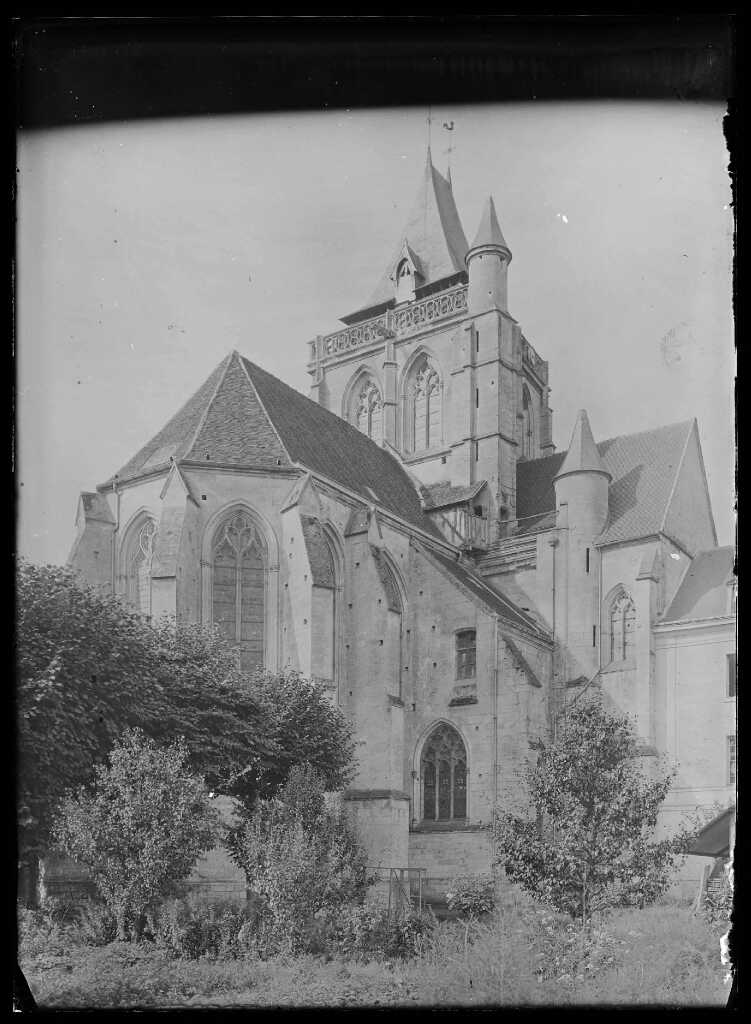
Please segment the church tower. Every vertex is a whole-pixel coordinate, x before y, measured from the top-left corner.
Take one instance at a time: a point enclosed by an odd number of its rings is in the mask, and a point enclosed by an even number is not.
[[[502,233],[493,199],[487,198],[472,245],[468,244],[455,201],[451,179],[438,173],[428,149],[424,172],[401,236],[368,302],[343,318],[344,329],[310,341],[311,397],[357,427],[400,459],[416,481],[428,510],[449,539],[480,552],[506,531],[504,522],[515,519],[516,462],[553,452],[547,364],[532,348],[508,310],[507,276],[512,253]]]

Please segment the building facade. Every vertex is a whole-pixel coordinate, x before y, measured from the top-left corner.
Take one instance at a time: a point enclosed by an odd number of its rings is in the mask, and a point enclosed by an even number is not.
[[[237,352],[231,352],[166,426],[108,481],[80,497],[71,565],[90,583],[127,601],[145,615],[218,625],[247,670],[293,668],[322,682],[356,727],[358,776],[345,796],[376,866],[425,868],[434,883],[491,866],[490,828],[496,806],[524,805],[516,773],[539,740],[550,736],[567,703],[595,687],[636,720],[646,760],[664,752],[686,760],[686,795],[727,798],[730,791],[706,782],[704,757],[690,738],[682,747],[673,725],[686,692],[720,717],[723,742],[729,736],[731,708],[685,677],[674,652],[701,639],[731,654],[734,611],[704,629],[671,614],[691,571],[719,558],[732,580],[732,551],[718,549],[695,420],[595,443],[586,412],[579,412],[567,451],[554,453],[547,365],[508,310],[509,249],[490,198],[471,246],[467,244],[449,178],[436,171],[430,155],[402,237],[369,299],[332,334],[309,342],[310,398],[301,395]]]

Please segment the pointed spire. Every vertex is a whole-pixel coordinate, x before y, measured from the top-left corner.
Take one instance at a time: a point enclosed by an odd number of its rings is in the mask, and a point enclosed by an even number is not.
[[[578,413],[567,454],[560,469],[554,479],[558,479],[564,475],[580,472],[591,472],[600,473],[612,479],[596,447],[586,411],[582,409]]]
[[[465,258],[468,246],[455,201],[450,181],[443,177],[433,164],[430,145],[428,145],[424,173],[407,222],[401,233],[401,240],[408,239],[410,247],[419,260],[424,272],[423,286],[452,276],[465,270]],[[392,258],[365,309],[393,299],[394,295],[394,282],[392,276],[400,256],[402,242]],[[346,323],[350,320],[350,316],[343,318]]]
[[[490,246],[504,249],[508,254],[509,261],[511,254],[502,233],[498,220],[494,203],[492,196],[489,196],[484,206],[482,215],[476,236],[472,244],[471,249]]]

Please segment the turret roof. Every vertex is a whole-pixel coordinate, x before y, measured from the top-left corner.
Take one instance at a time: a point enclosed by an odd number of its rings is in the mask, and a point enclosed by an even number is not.
[[[423,277],[422,286],[450,277],[465,270],[465,258],[468,246],[453,194],[451,182],[442,176],[433,165],[430,149],[428,149],[425,171],[406,224],[395,252],[365,308],[374,307],[394,298],[393,272],[405,241],[419,259]]]
[[[471,247],[472,249],[482,246],[498,246],[510,251],[506,243],[499,224],[492,196],[489,196],[484,206],[478,230]]]
[[[560,469],[556,474],[556,479],[568,474],[578,472],[596,472],[604,474],[612,479],[612,475],[606,467],[599,453],[593,437],[586,410],[582,409],[578,413],[567,454]]]

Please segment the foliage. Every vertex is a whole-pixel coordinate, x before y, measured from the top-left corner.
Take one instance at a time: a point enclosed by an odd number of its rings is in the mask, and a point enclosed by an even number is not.
[[[555,743],[540,752],[536,764],[527,766],[526,781],[536,821],[499,810],[495,831],[498,861],[504,865],[508,877],[530,894],[571,915],[587,918],[593,910],[613,905],[644,905],[652,902],[667,888],[676,856],[682,854],[692,833],[685,831],[657,842],[653,838],[658,812],[672,782],[674,772],[663,771],[651,779],[637,766],[638,751],[636,733],[627,718],[608,713],[597,699],[572,707]]]
[[[295,951],[307,948],[326,924],[314,925],[338,913],[347,903],[361,904],[370,881],[365,856],[339,805],[327,806],[324,795],[325,778],[309,764],[291,768],[288,780],[274,799],[258,802],[254,811],[228,835],[228,844],[234,858],[245,872],[249,889],[258,897],[263,912],[271,923],[271,932],[280,948]]]
[[[495,881],[492,875],[477,874],[458,878],[452,881],[451,888],[447,894],[447,907],[453,911],[459,911],[466,916],[475,916],[493,911],[495,904]]]
[[[89,868],[94,881],[105,902],[116,918],[118,939],[126,939],[128,928],[136,928],[139,918],[173,890],[188,875],[197,858],[215,844],[218,821],[203,780],[189,773],[187,748],[182,740],[163,749],[137,729],[127,731],[110,753],[109,764],[95,767],[96,781],[90,792],[84,787],[64,799],[52,828],[60,850]]]
[[[42,1007],[231,1006],[401,1006],[598,1005],[724,1005],[729,993],[719,955],[719,933],[685,907],[662,905],[640,910],[617,910],[606,913],[588,940],[568,917],[525,906],[470,924],[469,960],[465,958],[464,927],[454,921],[438,922],[418,943],[419,954],[403,959],[382,959],[364,956],[346,960],[307,955],[269,959],[175,959],[155,943],[115,944],[95,949],[70,943],[62,956],[51,952],[29,953],[23,944],[20,961],[35,997]]]
[[[152,940],[171,957],[195,960],[204,957],[211,959],[237,959],[249,955],[255,947],[255,931],[253,919],[246,909],[231,902],[204,903],[189,898],[167,901],[159,907],[152,919],[151,930],[146,933],[146,937]]]
[[[167,619],[152,626],[117,600],[84,586],[70,570],[20,561],[17,574],[17,680],[19,844],[22,858],[44,852],[56,805],[67,789],[92,782],[94,764],[102,760],[124,728],[137,726],[154,739],[169,741],[184,736],[193,770],[202,773],[212,789],[235,796],[249,809],[258,797],[270,797],[296,763],[311,762],[323,772],[331,789],[344,785],[350,777],[353,742],[345,717],[332,705],[322,687],[311,684],[294,673],[249,678],[238,670],[235,653],[217,631],[194,625],[177,626]]]

